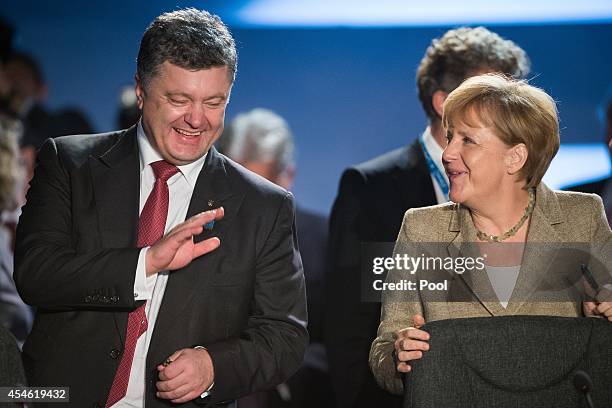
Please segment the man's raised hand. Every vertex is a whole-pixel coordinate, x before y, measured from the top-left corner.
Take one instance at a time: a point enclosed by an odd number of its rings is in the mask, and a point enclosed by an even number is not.
[[[177,225],[164,236],[149,248],[146,254],[146,273],[147,277],[151,276],[163,270],[174,270],[179,269],[188,265],[196,258],[214,250],[220,245],[220,241],[216,236],[194,244],[193,236],[200,234],[203,230],[205,225],[210,222],[222,219],[224,215],[224,210],[221,206],[220,208],[200,213]]]

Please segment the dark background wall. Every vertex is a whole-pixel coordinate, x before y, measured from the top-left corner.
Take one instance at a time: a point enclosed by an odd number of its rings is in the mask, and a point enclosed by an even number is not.
[[[239,49],[239,72],[227,113],[228,121],[238,112],[260,106],[275,110],[288,120],[297,139],[298,173],[294,192],[304,206],[327,212],[331,206],[342,169],[413,140],[425,128],[426,120],[416,96],[415,70],[431,39],[443,34],[449,27],[363,28],[290,28],[269,29],[232,27]],[[114,130],[119,88],[132,82],[140,36],[150,21],[161,12],[177,8],[173,2],[112,2],[4,2],[0,10],[17,28],[16,46],[35,55],[42,65],[50,87],[48,105],[53,108],[70,105],[82,108],[98,131]],[[545,89],[559,102],[563,143],[596,143],[602,140],[602,126],[597,117],[597,109],[612,83],[612,24],[535,25],[509,25],[488,27],[523,46],[532,59],[532,83]],[[205,2],[179,2],[183,6],[208,7]],[[584,166],[589,166],[589,157],[584,157]]]

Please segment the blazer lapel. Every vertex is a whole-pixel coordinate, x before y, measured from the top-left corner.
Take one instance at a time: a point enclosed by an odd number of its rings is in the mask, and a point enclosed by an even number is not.
[[[475,259],[481,256],[477,244],[476,233],[468,209],[464,206],[460,205],[456,205],[456,210],[451,220],[449,231],[458,233],[454,239],[449,243],[447,248],[450,256],[454,258],[459,257],[469,257]],[[497,299],[485,269],[472,268],[459,275],[460,277],[473,295],[491,315],[496,316],[505,314],[505,311]]]
[[[119,136],[118,140],[109,150],[99,157],[90,156],[89,160],[98,216],[98,222],[103,248],[122,248],[135,246],[137,233],[139,212],[139,172],[139,156],[136,138],[136,127],[132,127]]]
[[[232,187],[232,181],[226,170],[224,159],[212,146],[208,153],[205,164],[197,180],[187,214],[187,218],[202,212],[222,206],[225,212],[223,219],[216,221],[212,229],[205,229],[203,233],[193,239],[196,243],[211,237],[220,237],[221,245],[218,249],[195,260],[185,268],[170,273],[151,341],[149,355],[155,355],[151,352],[160,345],[161,337],[157,333],[168,333],[179,316],[183,313],[190,314],[182,311],[189,305],[194,294],[202,292],[203,282],[213,273],[219,272],[218,267],[219,254],[223,252],[223,241],[231,238],[227,234],[233,223],[244,197],[244,193],[235,191]]]
[[[550,275],[549,268],[555,264],[555,259],[564,240],[554,226],[563,222],[563,218],[558,201],[554,193],[545,185],[541,183],[536,192],[536,204],[531,219],[519,275],[507,309],[507,314],[517,315],[527,300],[541,288],[541,283],[544,278]],[[541,302],[545,299],[537,299]]]

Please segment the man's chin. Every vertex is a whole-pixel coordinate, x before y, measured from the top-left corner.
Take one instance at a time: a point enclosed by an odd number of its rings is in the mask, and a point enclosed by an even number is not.
[[[202,152],[193,152],[188,154],[184,153],[180,154],[176,154],[163,158],[168,162],[177,166],[186,165],[192,163],[196,161],[202,157],[207,153],[208,149]]]

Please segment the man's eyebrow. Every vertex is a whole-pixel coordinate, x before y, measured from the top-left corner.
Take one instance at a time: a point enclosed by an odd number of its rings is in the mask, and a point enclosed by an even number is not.
[[[178,96],[186,98],[190,100],[194,100],[193,99],[189,94],[183,92],[177,91],[178,92],[169,91],[165,93],[166,98],[167,97],[176,97]],[[205,98],[204,101],[209,101],[215,99],[219,99],[223,100],[227,99],[227,95],[222,93],[220,94],[212,95],[208,97]]]
[[[227,99],[227,95],[225,94],[215,94],[217,95],[212,95],[206,98],[205,97],[205,101],[209,101],[215,99],[220,99],[222,100]]]
[[[169,91],[165,93],[166,98],[167,97],[175,97],[180,96],[191,100],[192,99],[190,95],[183,92],[177,92]]]

